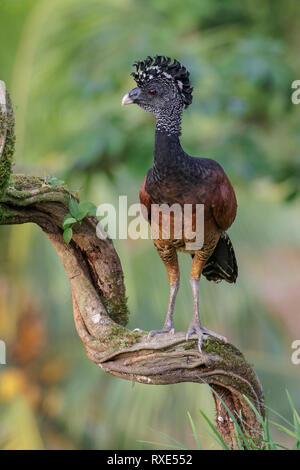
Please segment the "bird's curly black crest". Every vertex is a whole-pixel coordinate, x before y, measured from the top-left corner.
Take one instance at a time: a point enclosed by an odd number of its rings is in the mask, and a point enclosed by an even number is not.
[[[133,64],[136,68],[136,72],[131,73],[138,86],[142,87],[147,82],[155,77],[169,79],[173,80],[177,86],[181,94],[185,109],[192,103],[193,96],[192,95],[193,88],[190,86],[189,73],[185,67],[175,59],[171,64],[171,58],[157,55],[153,58],[149,56],[144,61],[138,61]]]

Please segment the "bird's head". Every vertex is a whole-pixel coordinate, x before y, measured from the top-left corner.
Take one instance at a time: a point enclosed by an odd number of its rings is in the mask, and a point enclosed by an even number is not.
[[[122,104],[124,105],[136,103],[142,108],[158,117],[172,109],[176,108],[181,110],[189,106],[192,101],[192,89],[190,85],[189,72],[176,59],[172,64],[170,58],[162,56],[157,56],[152,59],[149,55],[145,60],[136,62],[132,65],[136,67],[136,71],[131,74],[136,82],[137,87],[133,89],[123,97]]]

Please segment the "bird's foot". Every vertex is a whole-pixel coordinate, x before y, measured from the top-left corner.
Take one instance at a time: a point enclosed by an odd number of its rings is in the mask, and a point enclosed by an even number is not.
[[[175,332],[175,330],[173,326],[167,327],[164,326],[163,329],[159,330],[153,330],[148,333],[148,335],[147,339],[149,340],[158,334],[168,334],[173,335]]]
[[[204,327],[203,327],[199,321],[198,322],[192,321],[187,332],[186,337],[186,341],[190,340],[190,336],[195,333],[198,337],[198,348],[200,352],[202,352],[202,348],[203,338],[204,335],[209,335],[217,338],[221,340],[222,341],[227,342],[227,338],[221,335],[220,335],[215,332]]]

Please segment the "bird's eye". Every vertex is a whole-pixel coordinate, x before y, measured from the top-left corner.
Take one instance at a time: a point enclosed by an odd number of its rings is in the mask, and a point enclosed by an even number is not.
[[[157,90],[153,89],[151,89],[150,91],[149,89],[149,94],[153,96],[157,94]]]

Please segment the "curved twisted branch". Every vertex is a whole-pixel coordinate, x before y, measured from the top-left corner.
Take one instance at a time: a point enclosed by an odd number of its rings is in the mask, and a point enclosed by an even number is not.
[[[62,221],[67,212],[70,197],[74,197],[65,186],[53,186],[48,182],[41,178],[12,175],[0,198],[0,224],[21,224],[30,222],[39,225],[55,248],[63,264],[71,285],[74,317],[77,331],[86,349],[88,357],[107,372],[120,378],[153,385],[186,382],[207,383],[217,392],[214,396],[217,412],[217,426],[224,440],[232,447],[236,446],[234,426],[223,401],[232,413],[236,414],[241,424],[252,438],[259,439],[261,428],[255,414],[245,399],[244,394],[254,403],[259,413],[263,415],[263,391],[256,375],[239,350],[230,344],[226,344],[212,337],[207,337],[204,343],[202,353],[198,352],[196,335],[187,342],[184,333],[179,332],[172,335],[159,335],[149,341],[146,332],[138,330],[131,331],[125,328],[128,314],[127,310],[123,274],[119,258],[110,240],[99,240],[96,235],[97,218],[86,217],[82,223],[74,226],[72,240],[68,246],[63,240]],[[1,167],[5,158],[5,153],[7,134],[1,133],[3,144],[0,156],[0,188],[1,186]],[[7,114],[2,113],[2,128],[6,127]]]

